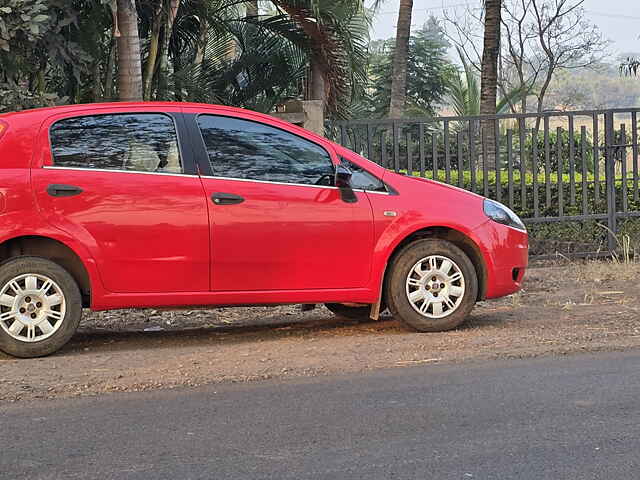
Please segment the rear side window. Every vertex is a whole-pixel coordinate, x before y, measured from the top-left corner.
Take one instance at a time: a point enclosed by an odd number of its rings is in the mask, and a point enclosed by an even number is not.
[[[61,167],[168,173],[183,173],[174,122],[168,115],[151,113],[127,113],[77,117],[65,119],[57,122],[50,128],[50,136],[53,165]]]
[[[329,154],[325,149],[314,143],[296,135],[274,127],[256,122],[221,116],[201,115],[197,119],[208,154],[210,164],[215,176],[244,179],[300,184],[332,185],[334,170]]]

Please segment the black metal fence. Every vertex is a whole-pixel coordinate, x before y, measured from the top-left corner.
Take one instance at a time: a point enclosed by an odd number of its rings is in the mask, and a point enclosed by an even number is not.
[[[464,117],[449,117],[337,122],[330,127],[334,140],[387,168],[404,173],[431,178],[476,192],[506,204],[522,217],[530,230],[533,254],[582,256],[613,252],[640,246],[640,187],[638,132],[638,108],[623,109]]]

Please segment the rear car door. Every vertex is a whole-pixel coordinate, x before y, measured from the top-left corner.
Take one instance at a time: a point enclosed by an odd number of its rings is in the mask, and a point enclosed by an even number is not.
[[[81,240],[89,249],[96,262],[106,291],[119,293],[172,292],[209,292],[209,231],[207,206],[196,170],[179,136],[182,119],[181,113],[151,108],[142,110],[103,109],[54,115],[45,122],[39,135],[39,148],[32,169],[32,184],[42,214],[52,224]]]
[[[259,291],[357,288],[366,286],[370,277],[373,237],[372,209],[365,193],[356,191],[357,202],[346,203],[333,183],[335,156],[328,144],[323,145],[293,133],[281,125],[275,126],[247,117],[242,118],[188,109],[184,119],[190,127],[194,149],[201,149],[198,159],[210,211],[212,264],[212,290],[217,291]]]

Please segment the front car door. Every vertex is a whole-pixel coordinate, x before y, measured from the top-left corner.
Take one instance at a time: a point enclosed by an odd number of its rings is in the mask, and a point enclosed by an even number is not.
[[[209,231],[207,206],[200,180],[179,136],[182,113],[152,108],[148,110],[98,109],[54,115],[45,122],[39,136],[39,147],[32,170],[32,183],[41,212],[50,223],[74,236],[87,245],[97,264],[105,290],[116,293],[177,292],[209,292]]]
[[[328,142],[324,145],[288,131],[283,125],[270,125],[254,119],[248,114],[242,118],[194,109],[184,119],[191,128],[193,146],[202,148],[200,168],[210,210],[212,265],[212,290],[217,291],[255,291],[333,289],[347,289],[367,286],[370,277],[373,237],[372,209],[365,193],[356,191],[357,203],[346,203],[333,183],[335,156]]]

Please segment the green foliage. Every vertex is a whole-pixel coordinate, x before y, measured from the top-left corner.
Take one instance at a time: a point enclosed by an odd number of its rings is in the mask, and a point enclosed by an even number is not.
[[[431,17],[425,25],[410,37],[407,72],[407,105],[405,109],[405,116],[433,116],[437,105],[444,100],[450,78],[455,74],[455,68],[447,58],[448,45],[442,27],[435,18]],[[360,110],[362,116],[373,116],[381,118],[387,116],[389,110],[392,72],[393,40],[388,40],[372,45],[369,56],[369,72],[370,82],[367,88],[369,99],[365,101]]]
[[[0,5],[0,49],[6,52],[11,52],[13,47],[14,51],[24,44],[33,44],[40,40],[45,33],[51,29],[51,18],[49,11],[48,3],[44,0],[4,0]]]
[[[488,189],[486,196],[501,201],[525,218],[534,217],[534,192],[537,186],[539,216],[557,216],[559,212],[559,196],[562,194],[565,215],[582,215],[583,183],[585,186],[585,196],[588,213],[606,213],[605,179],[602,173],[597,180],[592,172],[584,176],[577,171],[572,177],[568,172],[559,177],[554,171],[547,176],[543,173],[536,174],[526,171],[523,178],[519,169],[514,169],[510,172],[503,168],[498,176],[495,171],[488,172],[486,176]],[[461,176],[458,170],[451,170],[448,183],[446,174],[441,163],[436,176],[431,169],[425,171],[425,178],[434,179],[485,195],[484,186],[485,174],[480,170],[473,173],[468,170],[463,171]],[[640,211],[640,200],[634,200],[633,189],[634,185],[633,180],[627,177],[626,182],[626,194],[628,209],[636,211]],[[619,209],[621,209],[624,189],[622,176],[618,174],[615,181],[616,197]],[[513,202],[509,194],[509,184],[512,184]],[[414,170],[413,176],[420,176],[420,172]],[[571,183],[575,194],[571,197]],[[547,187],[549,191],[549,200],[547,203]],[[561,189],[557,186],[560,177]],[[523,200],[523,182],[525,195]],[[598,189],[598,194],[596,197],[596,184]]]
[[[562,171],[567,173],[570,169],[570,159],[571,153],[569,133],[563,129],[560,134],[560,156],[562,163]],[[549,154],[549,163],[548,167],[550,171],[557,172],[558,168],[558,137],[557,132],[549,132],[548,136]],[[573,166],[576,172],[582,170],[582,133],[574,133],[573,140]],[[585,153],[585,164],[588,172],[594,172],[594,152],[592,140],[587,132],[584,141]],[[539,158],[536,164],[539,171],[545,170],[544,158],[546,145],[544,135],[539,133],[535,142]],[[525,151],[529,152],[533,151],[534,137],[531,135],[525,139]]]
[[[460,60],[462,64],[462,69],[457,71],[449,78],[448,85],[448,96],[456,115],[459,116],[473,116],[480,115],[480,83],[477,73],[467,60],[466,56],[458,46],[457,48]],[[515,88],[510,91],[504,96],[498,100],[496,107],[496,114],[508,113],[510,104],[518,102],[524,97],[530,93],[526,89],[520,88]]]
[[[4,111],[13,111],[54,105],[60,103],[64,100],[54,93],[42,93],[40,94],[17,88],[9,83],[0,84],[0,114]]]
[[[68,85],[78,85],[83,74],[88,72],[90,58],[73,36],[78,37],[78,17],[86,2],[78,0],[69,2],[62,0],[1,0],[0,5],[0,111],[20,109],[52,104],[65,100],[69,92]]]
[[[296,94],[295,85],[303,80],[306,73],[307,58],[303,51],[286,38],[285,34],[295,35],[296,31],[288,31],[292,26],[286,17],[276,16],[261,21],[254,24],[239,20],[227,22],[227,34],[210,38],[202,65],[190,65],[175,74],[186,94],[184,100],[224,104],[248,108],[259,111],[268,112],[277,104]],[[237,42],[240,54],[231,57],[228,50],[231,41]]]
[[[457,46],[458,53],[463,66],[462,70],[458,72],[450,78],[448,91],[450,100],[457,116],[471,116],[480,114],[480,87],[477,75],[472,66],[467,62],[466,57]]]
[[[588,173],[585,177],[576,172],[573,183],[570,174],[562,174],[559,188],[557,173],[549,174],[548,179],[544,174],[536,175],[534,184],[534,173],[526,172],[524,178],[524,199],[522,180],[519,170],[512,171],[512,182],[509,182],[509,171],[502,171],[499,176],[494,172],[489,172],[487,176],[488,190],[484,190],[484,176],[482,171],[476,172],[475,177],[468,171],[463,171],[461,178],[457,170],[452,170],[448,183],[498,200],[511,208],[524,219],[535,217],[556,217],[560,215],[560,195],[562,195],[562,215],[567,217],[588,214],[607,214],[606,183],[601,175],[596,183],[594,174]],[[528,224],[527,228],[531,238],[531,255],[550,254],[557,252],[569,254],[576,251],[593,251],[606,248],[606,221],[586,220]],[[619,174],[615,181],[616,211],[623,211],[623,199],[626,198],[628,211],[640,211],[640,200],[634,199],[634,181],[627,178],[626,183]],[[640,249],[640,218],[619,219],[618,235],[630,235],[633,248]],[[434,178],[447,184],[446,172],[439,170]],[[434,179],[433,171],[426,171],[425,178]],[[534,204],[537,189],[537,212]],[[420,172],[414,172],[414,176],[419,176]],[[583,201],[586,206],[586,212],[583,208]],[[596,184],[598,191],[596,196]]]
[[[151,100],[197,100],[235,105],[265,111],[291,97],[302,98],[310,64],[315,61],[323,66],[329,86],[328,114],[342,119],[350,115],[349,106],[354,98],[361,96],[365,84],[369,22],[368,14],[360,0],[343,0],[328,2],[320,0],[273,0],[271,13],[247,18],[244,0],[181,0],[171,30],[169,30],[169,0],[136,0],[142,61],[151,77],[146,97]],[[0,0],[0,111],[10,111],[68,101],[72,103],[110,100],[117,98],[114,31],[112,2],[108,0]],[[156,55],[151,55],[153,39],[158,49]],[[168,66],[160,68],[162,58],[168,58]]]

